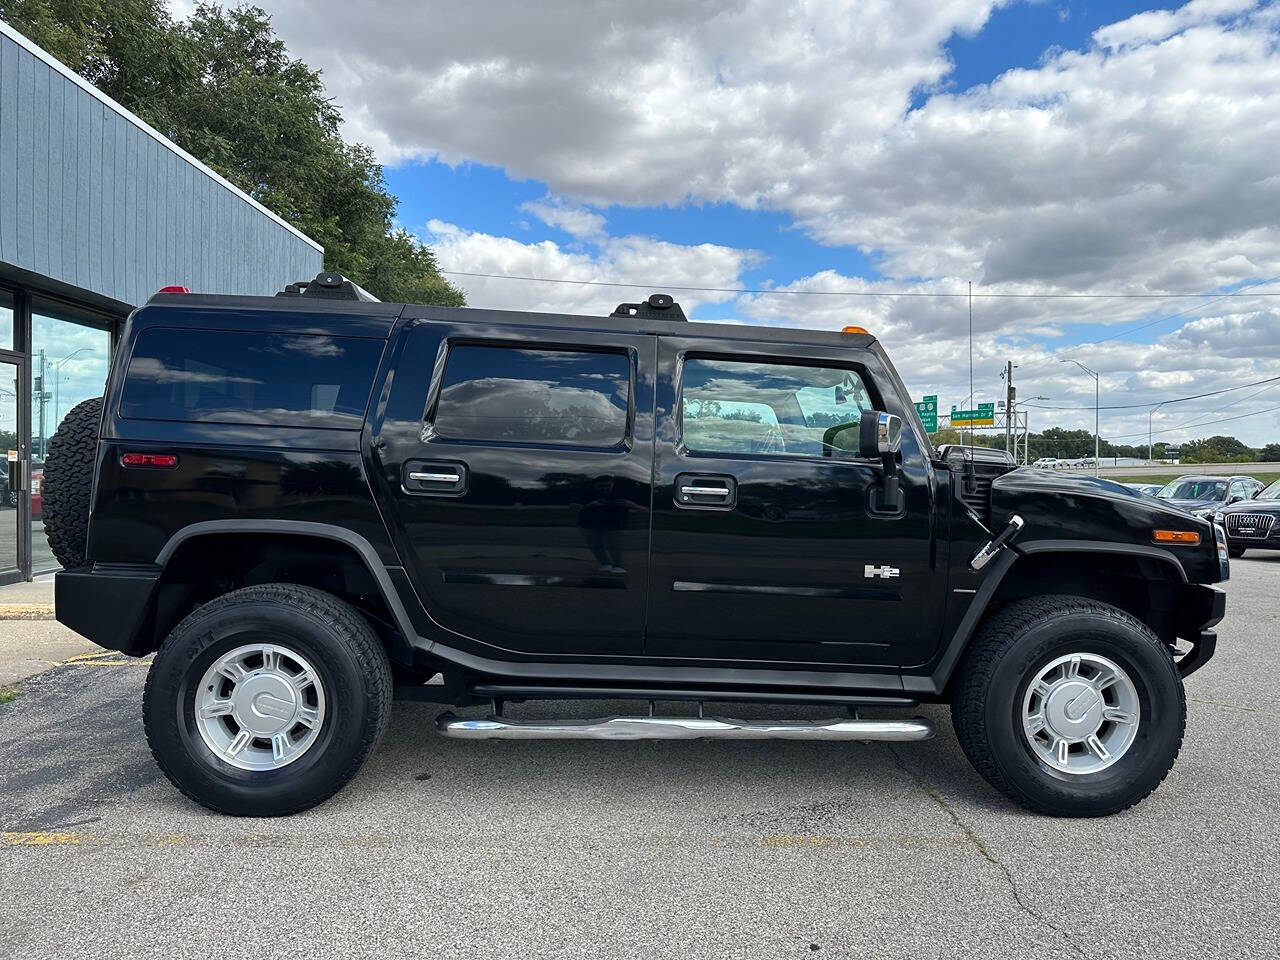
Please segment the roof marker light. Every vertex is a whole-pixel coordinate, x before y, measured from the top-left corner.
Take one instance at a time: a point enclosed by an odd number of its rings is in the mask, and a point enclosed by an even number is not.
[[[841,332],[845,334],[859,334],[870,335],[868,330],[862,326],[852,325],[844,326]]]
[[[165,285],[157,292],[161,294],[188,294],[191,292],[188,287],[181,285]]]

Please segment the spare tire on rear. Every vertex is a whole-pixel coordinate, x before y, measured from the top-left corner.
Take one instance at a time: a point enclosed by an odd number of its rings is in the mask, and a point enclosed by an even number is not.
[[[93,398],[76,405],[65,415],[50,442],[43,470],[43,520],[48,543],[55,558],[65,568],[75,568],[85,563],[90,502],[103,402],[101,398]]]

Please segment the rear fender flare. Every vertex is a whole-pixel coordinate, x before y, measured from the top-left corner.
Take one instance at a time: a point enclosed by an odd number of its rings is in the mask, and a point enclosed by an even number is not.
[[[269,520],[220,520],[199,522],[183,528],[172,535],[156,557],[155,564],[163,570],[181,546],[191,540],[206,536],[234,533],[267,534],[275,536],[304,536],[331,540],[342,543],[355,551],[374,579],[407,647],[413,647],[418,637],[410,616],[391,579],[387,568],[370,542],[350,529],[336,525],[305,521]]]

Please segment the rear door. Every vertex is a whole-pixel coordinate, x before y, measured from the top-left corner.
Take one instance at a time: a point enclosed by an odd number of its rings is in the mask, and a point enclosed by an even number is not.
[[[935,545],[933,479],[912,428],[904,428],[901,471],[902,503],[896,507],[879,502],[881,466],[830,448],[824,441],[832,427],[857,422],[864,408],[903,414],[900,400],[877,387],[890,379],[874,353],[833,348],[789,348],[770,343],[733,343],[730,350],[707,351],[705,342],[673,336],[661,338],[648,654],[682,658],[885,665],[925,662],[936,648],[943,592]]]
[[[392,527],[409,575],[431,617],[445,632],[435,639],[485,654],[483,647],[532,655],[633,655],[643,652],[651,499],[655,338],[649,336],[414,321],[407,330],[374,448]]]

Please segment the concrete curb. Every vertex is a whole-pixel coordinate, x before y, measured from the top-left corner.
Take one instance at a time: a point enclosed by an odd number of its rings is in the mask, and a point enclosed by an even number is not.
[[[54,606],[50,604],[32,603],[0,603],[0,620],[19,620],[42,621],[55,619]]]

